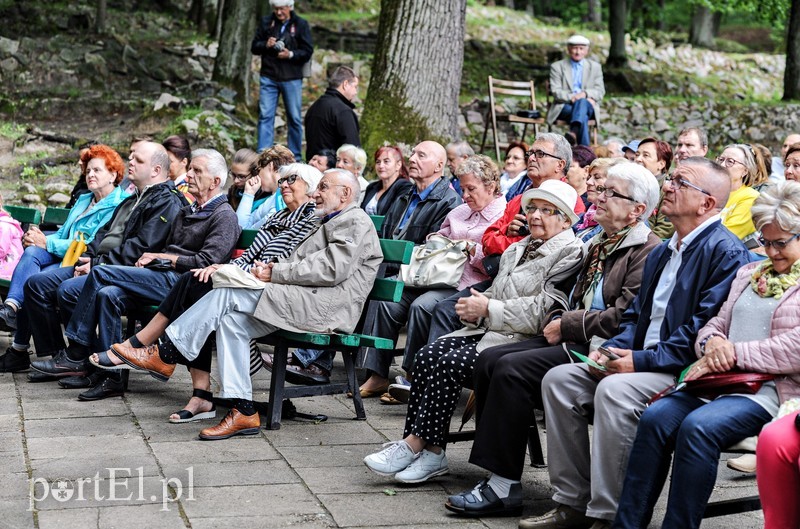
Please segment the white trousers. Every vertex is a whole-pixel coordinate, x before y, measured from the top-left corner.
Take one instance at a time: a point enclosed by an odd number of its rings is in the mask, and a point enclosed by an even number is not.
[[[200,349],[212,332],[216,331],[217,358],[222,388],[220,397],[252,400],[252,384],[250,374],[250,340],[275,332],[278,328],[252,317],[263,290],[235,288],[214,289],[175,320],[167,327],[166,333],[180,353],[189,360],[193,360],[198,356]]]

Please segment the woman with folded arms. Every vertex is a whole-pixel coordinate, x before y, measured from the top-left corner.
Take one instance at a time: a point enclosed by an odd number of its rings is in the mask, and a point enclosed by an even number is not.
[[[230,262],[248,272],[256,262],[269,262],[289,255],[319,224],[318,218],[313,215],[315,204],[310,198],[322,177],[321,173],[309,165],[294,163],[281,167],[278,185],[287,207],[271,216],[261,227],[252,244],[243,255]],[[111,350],[93,355],[90,360],[92,364],[105,369],[123,364],[112,351],[117,348],[125,349],[142,347],[156,342],[170,323],[212,290],[211,278],[222,264],[214,264],[204,268],[184,273],[159,306],[159,311],[143,329],[121,344],[115,344]],[[192,398],[184,409],[170,415],[169,422],[180,423],[216,417],[210,389],[211,343],[207,341],[198,358],[188,364],[194,390]]]
[[[562,181],[546,180],[538,188],[526,190],[521,201],[530,230],[530,235],[513,244],[502,254],[498,274],[491,287],[483,293],[473,290],[472,296],[459,299],[455,309],[466,326],[423,347],[417,354],[403,440],[386,444],[383,450],[365,457],[364,462],[375,473],[406,483],[420,483],[448,472],[448,462],[444,451],[450,420],[460,397],[462,387],[471,385],[475,363],[483,350],[495,345],[517,342],[541,333],[545,316],[557,304],[566,305],[566,295],[561,289],[577,272],[583,256],[582,245],[570,228],[578,220],[573,208],[578,197],[574,189]]]
[[[695,347],[699,360],[687,369],[684,380],[697,379],[708,373],[727,373],[734,369],[739,371],[772,374],[776,379],[764,383],[755,394],[725,394],[709,401],[684,391],[677,391],[654,402],[642,415],[632,449],[614,527],[643,528],[648,526],[655,506],[672,464],[671,484],[663,528],[698,528],[717,477],[718,461],[721,451],[745,438],[758,434],[764,425],[775,417],[782,402],[800,396],[800,356],[796,353],[800,337],[800,183],[786,182],[767,188],[753,204],[752,215],[755,227],[761,231],[767,259],[746,265],[740,269],[733,283],[727,300],[718,313],[698,333]],[[781,495],[786,502],[797,499]]]

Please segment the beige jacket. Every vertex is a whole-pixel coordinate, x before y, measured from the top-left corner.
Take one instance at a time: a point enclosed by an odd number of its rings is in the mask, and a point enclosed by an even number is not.
[[[557,119],[566,102],[571,102],[573,80],[571,60],[565,59],[552,63],[550,71],[550,91],[553,96],[553,103],[548,110],[547,122],[553,124]],[[582,86],[588,97],[595,100],[595,119],[599,128],[599,104],[605,94],[602,66],[597,62],[587,58],[584,62],[582,77]]]
[[[340,213],[323,224],[303,242],[297,248],[290,256],[273,265],[271,281],[265,287],[253,314],[258,319],[289,331],[327,333],[353,331],[360,317],[363,306],[371,290],[383,258],[377,233],[369,216],[355,204],[351,204]]]
[[[556,306],[567,307],[567,296],[564,289],[569,290],[572,286],[572,281],[579,270],[584,256],[583,244],[574,234],[570,228],[548,240],[538,249],[533,259],[517,265],[529,241],[529,236],[512,245],[502,254],[498,273],[491,287],[483,294],[489,297],[489,316],[480,320],[475,324],[465,322],[465,327],[448,336],[484,334],[478,345],[479,352],[489,347],[520,341],[541,334],[546,314]]]

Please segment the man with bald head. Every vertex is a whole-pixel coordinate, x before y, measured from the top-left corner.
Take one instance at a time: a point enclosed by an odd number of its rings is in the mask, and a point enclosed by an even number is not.
[[[640,416],[650,398],[674,382],[674,377],[695,360],[694,345],[698,331],[721,308],[737,270],[750,261],[750,254],[741,241],[721,224],[719,213],[726,202],[730,189],[729,177],[723,167],[702,157],[688,157],[662,185],[665,197],[661,208],[675,226],[675,234],[647,255],[640,292],[623,316],[619,334],[602,345],[619,358],[612,360],[595,350],[589,356],[604,367],[603,372],[579,362],[555,367],[542,380],[542,394],[547,422],[548,470],[558,508],[543,515],[521,520],[520,529],[568,527],[609,527],[615,516],[629,454]],[[591,443],[588,426],[593,425]]]
[[[351,172],[341,169],[332,169],[325,172],[312,197],[317,204],[314,213],[320,220],[320,226],[285,259],[267,263],[256,262],[251,271],[253,288],[216,288],[171,323],[157,344],[137,349],[112,346],[118,357],[133,368],[144,370],[165,381],[174,373],[176,363],[194,360],[210,334],[215,331],[222,397],[232,401],[233,407],[219,425],[201,430],[199,437],[204,440],[226,439],[233,436],[258,434],[260,426],[259,416],[254,406],[250,373],[250,340],[283,329],[298,332],[328,333],[353,331],[360,317],[363,303],[369,294],[383,258],[378,237],[370,218],[358,205],[360,186]]]
[[[435,141],[423,141],[414,148],[409,159],[409,177],[415,186],[406,194],[399,197],[386,213],[382,229],[382,238],[410,240],[416,244],[422,244],[429,233],[438,231],[447,214],[462,202],[457,193],[451,188],[447,179],[442,176],[447,159],[446,149]]]
[[[781,149],[781,156],[772,158],[770,181],[779,182],[786,180],[784,174],[785,170],[783,162],[790,146],[800,142],[800,134],[788,134],[783,143]]]
[[[38,356],[55,356],[50,363],[57,364],[66,356],[61,324],[70,320],[91,268],[102,265],[118,265],[133,266],[144,253],[160,251],[164,248],[173,221],[183,207],[189,204],[169,178],[169,158],[162,144],[146,141],[137,143],[129,158],[128,179],[135,186],[134,193],[118,205],[110,221],[101,228],[75,267],[65,267],[47,270],[31,277],[25,285],[25,312],[29,321],[38,323],[31,328]],[[89,387],[85,366],[80,369],[67,369],[49,373],[32,372],[30,378],[38,381],[58,378],[77,377],[81,380],[66,381],[67,387]]]

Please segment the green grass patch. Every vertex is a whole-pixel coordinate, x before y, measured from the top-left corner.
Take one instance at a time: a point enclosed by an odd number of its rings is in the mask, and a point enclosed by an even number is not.
[[[1,136],[10,140],[15,141],[24,135],[26,131],[24,126],[14,122],[4,121],[0,121],[0,136]]]

